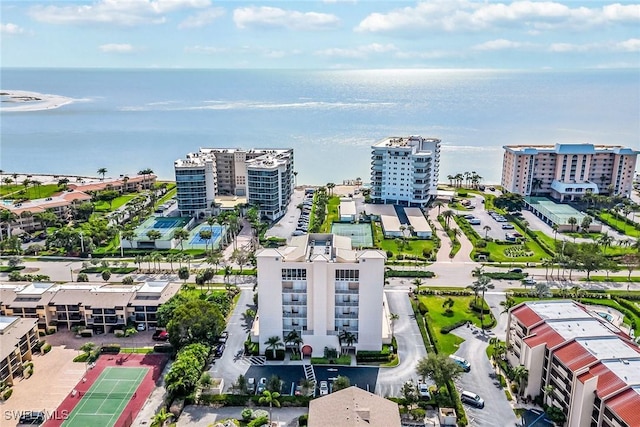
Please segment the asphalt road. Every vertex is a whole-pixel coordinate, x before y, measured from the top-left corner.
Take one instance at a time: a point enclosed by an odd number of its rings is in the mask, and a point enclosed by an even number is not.
[[[244,344],[251,327],[243,315],[248,308],[253,306],[253,293],[252,286],[243,285],[241,287],[241,293],[237,304],[228,322],[227,329],[229,333],[225,349],[221,358],[217,359],[209,371],[212,377],[217,378],[224,378],[225,391],[234,383],[239,375],[246,373],[250,366],[244,359],[242,355],[244,348]]]
[[[400,362],[398,366],[391,368],[380,368],[377,386],[375,390],[376,394],[383,396],[400,396],[402,385],[409,380],[416,382],[417,378],[415,367],[418,361],[427,355],[410,303],[407,293],[401,290],[387,290],[385,292],[391,313],[398,314],[399,319],[394,322],[394,331],[398,345],[398,351]]]
[[[456,383],[458,391],[467,390],[476,393],[485,400],[485,406],[482,410],[463,404],[471,426],[486,427],[504,426],[505,427],[517,425],[517,418],[498,381],[494,370],[486,355],[486,349],[491,335],[485,335],[477,328],[473,326],[469,328],[463,327],[456,329],[453,333],[465,339],[455,354],[466,359],[471,364],[471,372],[463,373]]]

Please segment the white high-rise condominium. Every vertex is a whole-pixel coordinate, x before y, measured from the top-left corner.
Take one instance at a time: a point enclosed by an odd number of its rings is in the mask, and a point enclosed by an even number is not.
[[[372,145],[371,188],[371,197],[374,202],[417,207],[424,207],[437,193],[440,151],[440,140],[433,138],[424,138],[420,136],[410,136],[408,137],[392,137],[386,138]]]
[[[302,353],[322,357],[325,347],[340,349],[339,334],[349,333],[353,342],[342,342],[343,346],[354,347],[358,350],[380,350],[383,342],[383,334],[388,337],[388,324],[382,324],[386,320],[383,294],[385,254],[378,250],[367,250],[357,251],[353,249],[349,238],[331,234],[309,234],[292,238],[288,246],[276,249],[263,249],[256,254],[258,290],[258,321],[254,324],[253,337],[259,339],[261,354],[266,350],[265,342],[270,338],[276,336],[283,340],[291,332],[295,330],[303,340],[301,347]]]
[[[261,214],[272,220],[278,219],[284,214],[294,189],[294,174],[293,149],[249,149],[202,148],[197,152],[187,154],[185,158],[174,161],[177,190],[178,207],[182,215],[193,216],[204,216],[212,213],[216,196],[232,196],[247,197],[248,204],[260,206]]]
[[[588,193],[595,194],[620,195],[628,198],[632,188],[637,156],[640,152],[626,147],[610,145],[578,144],[557,144],[555,145],[512,145],[504,146],[504,151],[502,174],[502,185],[505,190],[525,196],[548,196],[561,201],[569,201],[577,199]]]

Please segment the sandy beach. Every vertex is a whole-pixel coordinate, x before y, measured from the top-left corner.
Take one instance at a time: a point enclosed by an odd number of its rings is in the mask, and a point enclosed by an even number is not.
[[[53,109],[72,103],[74,99],[57,95],[47,94],[42,94],[34,92],[7,90],[0,90],[0,112],[18,112],[37,111]]]

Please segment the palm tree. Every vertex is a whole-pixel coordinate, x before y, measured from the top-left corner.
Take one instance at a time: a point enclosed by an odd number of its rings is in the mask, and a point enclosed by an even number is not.
[[[423,283],[422,279],[420,278],[415,278],[411,283],[416,287],[415,292],[416,296],[420,294],[420,287]]]
[[[442,213],[442,217],[445,218],[445,224],[448,229],[449,227],[449,223],[454,214],[452,210],[447,210]]]
[[[184,229],[178,229],[174,231],[173,235],[173,239],[175,239],[179,241],[180,245],[182,251],[184,251],[183,242],[184,240],[188,239],[189,235],[188,231]]]
[[[483,229],[485,232],[485,241],[488,237],[488,233],[491,229],[491,227],[487,225],[486,224],[483,228]]]
[[[102,167],[97,170],[97,174],[102,176],[101,180],[104,180],[105,176],[108,171],[106,168]]]
[[[149,425],[152,427],[163,427],[167,421],[173,417],[173,413],[166,411],[166,407],[162,407],[160,411],[152,418],[152,423]]]
[[[294,178],[294,186],[297,187],[297,178],[298,172],[296,171],[293,172]]]
[[[284,346],[283,342],[279,336],[273,336],[269,338],[268,338],[266,342],[264,343],[268,346],[265,348],[273,350],[272,351],[273,359],[277,358],[276,357],[276,350],[279,348]]]
[[[333,190],[337,184],[330,182],[326,184],[327,189],[329,190],[329,194],[330,196],[333,195]]]
[[[12,212],[7,209],[0,209],[0,224],[6,224],[7,234],[7,238],[11,238],[11,224],[19,219],[19,216],[13,212]],[[0,240],[2,240],[2,231],[0,228]]]
[[[440,201],[438,201],[434,203],[434,207],[435,207],[438,209],[438,213],[436,214],[440,215],[440,211],[441,209],[444,205],[444,203]]]
[[[475,295],[474,304],[477,308],[477,298],[479,293],[483,294],[481,303],[480,312],[481,328],[484,329],[483,319],[484,309],[484,297],[487,290],[495,288],[495,286],[491,283],[491,279],[485,275],[480,275],[476,281],[474,281],[472,285],[468,286],[468,288],[472,289]]]
[[[399,319],[399,315],[395,313],[390,313],[389,318],[391,325],[391,331],[392,337],[394,334],[394,327],[395,321]]]
[[[345,329],[343,329],[338,336],[341,347],[343,347],[343,343],[346,344],[342,349],[343,353],[346,353],[346,349],[352,347],[356,340],[356,336],[352,333],[348,331]]]
[[[268,390],[264,390],[261,397],[259,399],[259,403],[263,404],[264,403],[269,403],[269,421],[271,424],[272,413],[272,409],[273,405],[280,408],[280,403],[277,399],[280,397],[280,393],[276,392],[272,392]]]
[[[504,301],[500,303],[503,307],[503,311],[500,313],[508,313],[510,309],[514,307],[518,303],[513,298],[509,297],[507,297]]]
[[[545,278],[549,279],[548,278],[549,266],[552,266],[553,264],[552,260],[548,258],[544,258],[541,263],[544,268],[545,266]]]
[[[575,225],[577,225],[577,218],[573,217],[569,217],[567,221],[568,224],[571,225],[571,232],[575,231],[574,230]]]
[[[529,370],[523,365],[518,365],[512,370],[513,379],[518,385],[518,393],[522,396],[528,382]]]
[[[603,255],[606,255],[606,251],[607,247],[611,246],[614,240],[614,238],[606,233],[605,233],[598,239],[597,243],[602,246],[603,251]]]
[[[148,168],[147,168],[138,172],[138,175],[142,175],[143,177],[143,188],[146,188],[147,186],[148,177],[154,173],[152,169]]]

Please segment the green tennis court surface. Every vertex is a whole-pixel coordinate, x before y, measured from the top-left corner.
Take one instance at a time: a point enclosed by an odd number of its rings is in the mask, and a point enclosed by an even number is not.
[[[80,393],[82,399],[69,415],[69,418],[61,425],[65,427],[109,427],[114,425],[135,393],[142,380],[148,372],[148,368],[107,367],[88,391]]]
[[[373,247],[373,239],[371,227],[370,223],[358,223],[354,224],[348,223],[332,223],[331,233],[351,238],[352,247],[356,248],[361,247]]]

